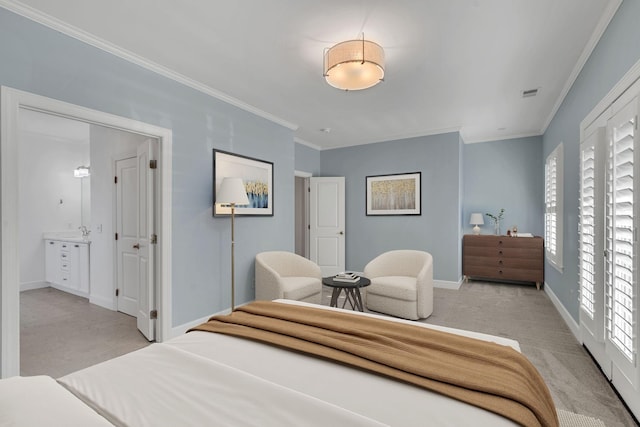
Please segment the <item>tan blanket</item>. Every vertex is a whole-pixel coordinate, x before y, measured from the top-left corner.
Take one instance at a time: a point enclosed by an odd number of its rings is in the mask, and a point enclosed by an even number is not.
[[[191,329],[219,333],[248,338],[325,358],[403,381],[494,412],[525,426],[558,426],[556,410],[546,385],[533,365],[521,354],[509,347],[426,328],[346,313],[265,301],[257,301],[239,308],[230,315],[212,317],[208,322]]]

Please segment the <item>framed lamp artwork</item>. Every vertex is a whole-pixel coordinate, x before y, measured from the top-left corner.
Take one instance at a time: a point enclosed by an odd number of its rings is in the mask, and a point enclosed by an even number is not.
[[[213,216],[231,215],[231,207],[216,203],[216,196],[224,178],[240,178],[244,184],[249,202],[249,205],[235,205],[235,216],[273,216],[274,208],[273,167],[274,163],[220,150],[213,149]]]
[[[421,215],[421,172],[372,176],[366,176],[366,215]]]

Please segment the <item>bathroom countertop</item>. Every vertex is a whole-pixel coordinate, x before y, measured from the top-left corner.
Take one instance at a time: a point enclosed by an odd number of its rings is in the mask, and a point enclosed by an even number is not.
[[[90,238],[83,238],[79,232],[67,231],[60,232],[47,232],[43,233],[43,240],[51,240],[64,241],[74,243],[79,243],[90,244],[91,242]]]

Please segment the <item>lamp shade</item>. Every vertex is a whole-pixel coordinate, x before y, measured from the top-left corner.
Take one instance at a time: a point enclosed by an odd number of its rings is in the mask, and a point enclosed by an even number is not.
[[[243,182],[241,178],[225,177],[222,182],[216,194],[216,198],[215,203],[220,204],[248,205],[249,202]]]
[[[483,215],[480,213],[472,213],[470,218],[470,222],[468,222],[472,225],[482,225],[484,224]]]
[[[380,45],[364,39],[358,40],[351,40],[339,43],[326,50],[324,57],[324,75],[328,84],[341,90],[362,90],[374,86],[384,79],[384,50]]]

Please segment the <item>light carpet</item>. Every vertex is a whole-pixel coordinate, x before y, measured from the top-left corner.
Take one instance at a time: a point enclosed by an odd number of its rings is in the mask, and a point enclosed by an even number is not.
[[[594,418],[562,410],[557,411],[560,424],[560,427],[605,427],[605,424],[601,420]]]

